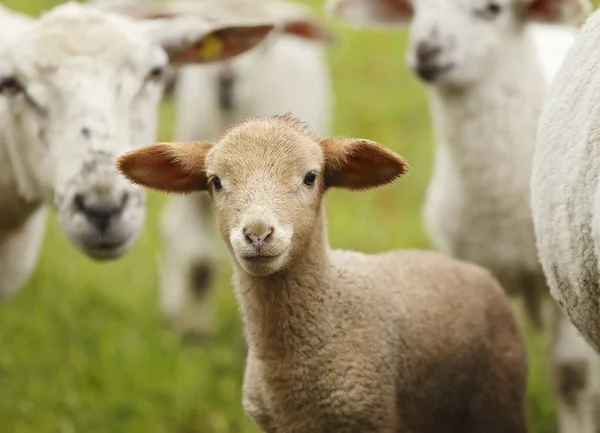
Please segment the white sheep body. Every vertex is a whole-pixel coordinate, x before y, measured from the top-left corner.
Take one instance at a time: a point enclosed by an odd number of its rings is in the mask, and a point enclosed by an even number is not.
[[[598,295],[600,291],[600,273],[598,265],[600,246],[600,226],[597,219],[600,214],[599,182],[600,176],[600,158],[598,142],[598,115],[600,107],[598,92],[600,85],[598,78],[600,50],[597,43],[600,32],[600,13],[596,12],[586,22],[551,87],[540,118],[531,184],[532,192],[532,205],[539,255],[552,295],[567,313],[572,321],[596,349],[600,351],[600,316],[598,312]]]

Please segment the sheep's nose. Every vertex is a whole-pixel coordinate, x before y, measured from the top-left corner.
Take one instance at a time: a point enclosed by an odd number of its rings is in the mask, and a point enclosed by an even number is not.
[[[250,230],[246,228],[244,230],[245,239],[255,247],[258,248],[264,245],[269,239],[273,232],[273,228],[269,226],[266,230],[260,231],[259,230],[260,234],[256,234],[257,230]]]
[[[120,216],[124,210],[129,200],[129,192],[124,192],[118,201],[101,205],[96,204],[92,205],[86,202],[86,197],[82,194],[76,194],[74,198],[75,207],[80,213],[84,214],[89,223],[96,227],[101,234],[103,234],[107,231],[111,221]]]
[[[439,45],[434,44],[426,42],[420,42],[417,46],[416,51],[416,55],[417,59],[420,64],[429,64],[434,63],[437,58],[441,53],[441,49]]]

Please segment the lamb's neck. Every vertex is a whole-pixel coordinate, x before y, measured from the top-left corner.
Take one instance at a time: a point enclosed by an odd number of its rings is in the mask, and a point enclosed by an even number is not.
[[[296,257],[287,269],[266,277],[254,277],[243,271],[237,264],[234,268],[234,278],[237,296],[243,318],[248,346],[255,356],[264,360],[286,358],[306,352],[314,352],[327,333],[330,322],[329,317],[332,312],[329,306],[334,295],[333,276],[335,272],[330,261],[326,223],[323,214],[315,227],[310,243],[300,257]]]
[[[534,127],[530,128],[531,132],[521,132],[530,125],[535,125],[543,100],[547,85],[544,79],[537,52],[529,33],[525,33],[508,44],[496,64],[489,68],[489,73],[481,82],[473,83],[463,87],[436,86],[430,90],[431,107],[438,144],[446,145],[455,150],[473,151],[478,148],[488,152],[495,145],[505,150],[509,146],[520,147],[524,145],[533,148]]]

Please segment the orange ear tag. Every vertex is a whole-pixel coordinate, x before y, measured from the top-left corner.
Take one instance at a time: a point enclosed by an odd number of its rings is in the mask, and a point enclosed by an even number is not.
[[[199,53],[202,59],[207,60],[211,60],[216,58],[221,55],[224,47],[224,45],[220,38],[213,36],[208,36],[203,42],[200,48]]]

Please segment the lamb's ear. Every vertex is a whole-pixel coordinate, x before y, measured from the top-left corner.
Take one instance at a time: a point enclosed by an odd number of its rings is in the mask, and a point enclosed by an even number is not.
[[[117,159],[116,164],[118,170],[128,179],[134,183],[148,188],[166,192],[181,193],[208,190],[208,180],[206,176],[204,163],[206,155],[212,147],[211,143],[196,142],[194,143],[157,143],[139,148],[124,154]]]
[[[208,24],[203,18],[177,15],[170,18],[164,17],[142,20],[149,29],[152,35],[165,49],[172,64],[179,65],[193,63],[204,63],[225,60],[246,52],[261,43],[275,27],[275,23],[262,22],[226,24],[218,25]]]
[[[408,25],[413,15],[413,8],[410,0],[327,0],[325,7],[329,13],[357,27],[379,27],[402,26]]]
[[[588,0],[523,0],[524,15],[528,20],[545,23],[553,23],[576,24],[584,18],[593,9]]]
[[[296,20],[286,20],[283,25],[283,30],[285,33],[316,42],[328,44],[338,43],[339,39],[334,32],[326,28],[319,21],[308,19],[298,19]]]
[[[364,139],[335,137],[322,140],[321,144],[325,157],[325,187],[339,187],[353,189],[365,189],[390,183],[400,177],[408,171],[408,166],[404,159],[389,149],[376,142]]]

